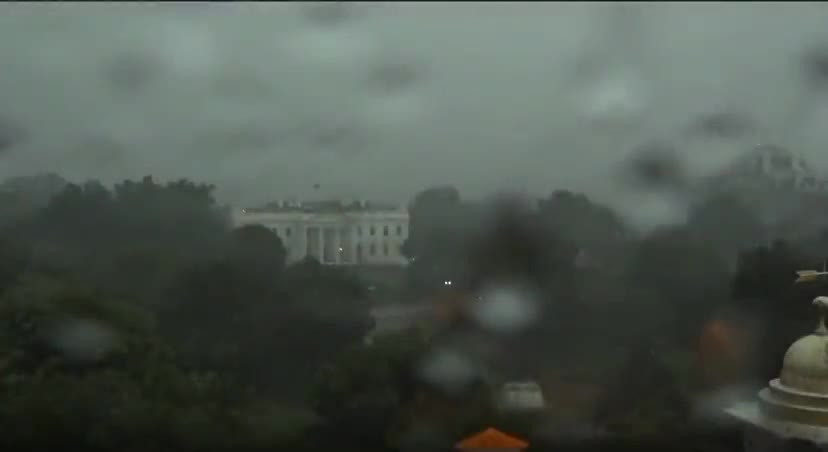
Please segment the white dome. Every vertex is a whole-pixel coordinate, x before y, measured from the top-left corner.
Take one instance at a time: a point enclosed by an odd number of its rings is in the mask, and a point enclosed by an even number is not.
[[[801,338],[789,347],[784,357],[780,380],[783,385],[790,388],[806,392],[828,394],[828,335],[815,333]]]
[[[792,344],[786,352],[780,377],[771,381],[768,386],[759,393],[760,409],[769,420],[777,422],[791,422],[795,424],[828,427],[828,329],[825,324],[825,313],[828,308],[828,297],[818,297],[813,301],[820,311],[820,319],[816,330],[810,335],[801,338]]]

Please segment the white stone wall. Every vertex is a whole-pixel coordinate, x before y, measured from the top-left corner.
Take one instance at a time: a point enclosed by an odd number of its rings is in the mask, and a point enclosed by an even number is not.
[[[314,212],[289,211],[268,212],[248,212],[241,210],[234,212],[235,226],[259,224],[271,229],[280,237],[287,251],[288,262],[295,262],[310,256],[325,264],[338,265],[407,265],[407,259],[401,254],[401,247],[408,236],[409,221],[407,212],[403,210],[393,211]]]

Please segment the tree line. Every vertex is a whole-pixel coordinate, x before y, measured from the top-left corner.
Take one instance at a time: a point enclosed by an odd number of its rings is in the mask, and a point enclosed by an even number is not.
[[[103,448],[307,447],[330,445],[374,450],[411,448],[456,441],[456,436],[497,420],[491,383],[514,378],[537,378],[548,370],[607,365],[598,382],[606,394],[622,394],[624,401],[605,395],[589,416],[606,425],[636,409],[649,426],[681,424],[664,406],[681,406],[677,379],[692,377],[692,366],[678,371],[659,350],[694,350],[705,324],[730,309],[773,322],[774,330],[758,339],[768,353],[737,377],[763,381],[776,373],[785,346],[810,326],[808,298],[821,288],[791,285],[793,270],[821,265],[828,240],[824,234],[789,240],[773,239],[751,207],[732,196],[715,195],[694,206],[687,222],[642,235],[630,230],[618,213],[579,194],[560,190],[537,202],[505,196],[485,201],[465,201],[454,187],[433,187],[418,194],[410,204],[410,236],[403,249],[411,261],[398,294],[418,302],[440,295],[450,279],[454,296],[472,298],[488,287],[513,283],[532,289],[540,306],[535,323],[507,336],[490,333],[462,316],[432,326],[386,335],[369,347],[361,341],[371,327],[371,293],[355,272],[310,260],[288,265],[283,244],[275,233],[261,226],[233,227],[227,211],[215,202],[214,187],[185,180],[161,183],[149,177],[108,187],[95,181],[75,185],[51,175],[17,179],[0,187],[0,370],[0,424],[7,433],[0,440],[8,445],[74,443]],[[497,344],[501,351],[485,358],[495,374],[453,393],[422,378],[418,366],[433,350],[473,334]],[[614,388],[634,377],[652,378],[632,388]],[[620,363],[609,363],[608,343],[619,348]],[[663,396],[655,396],[652,389],[669,379]],[[632,399],[663,401],[636,406]]]

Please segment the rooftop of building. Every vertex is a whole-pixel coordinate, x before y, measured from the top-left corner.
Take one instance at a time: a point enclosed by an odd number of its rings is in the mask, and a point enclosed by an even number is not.
[[[456,448],[462,450],[486,450],[509,449],[524,449],[529,446],[528,442],[516,437],[509,435],[494,428],[489,428],[485,430],[468,437],[457,443]]]
[[[381,203],[362,200],[353,200],[349,201],[337,200],[322,200],[300,201],[283,200],[272,202],[260,207],[250,207],[242,209],[242,213],[246,214],[265,213],[300,212],[309,213],[326,213],[391,212],[399,211],[403,210],[400,206],[388,203]]]

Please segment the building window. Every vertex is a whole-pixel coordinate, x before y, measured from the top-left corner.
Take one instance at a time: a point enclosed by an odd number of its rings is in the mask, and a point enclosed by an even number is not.
[[[373,256],[377,253],[376,252],[375,244],[371,243],[369,249],[369,253],[372,257]]]
[[[290,238],[292,231],[290,227],[286,227],[288,228],[285,228],[285,236]]]
[[[386,256],[390,255],[389,254],[389,250],[388,245],[387,243],[383,243],[383,254]]]
[[[361,258],[362,256],[362,249],[361,244],[357,244],[356,247],[356,252],[357,258]]]
[[[401,225],[398,225],[396,228],[396,232],[397,236],[402,236],[403,229]]]
[[[371,225],[369,229],[369,235],[374,236],[376,231],[375,230],[375,226]]]
[[[384,227],[383,225],[383,235],[387,237],[389,234],[389,228],[386,224]]]
[[[362,228],[361,226],[357,226],[356,231],[358,236],[361,236],[362,234]]]

